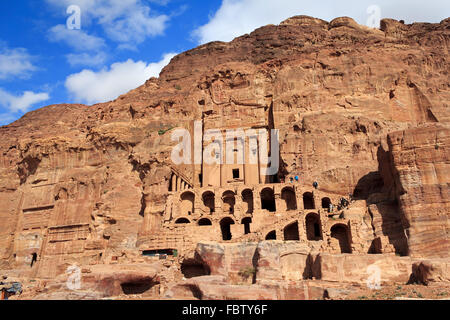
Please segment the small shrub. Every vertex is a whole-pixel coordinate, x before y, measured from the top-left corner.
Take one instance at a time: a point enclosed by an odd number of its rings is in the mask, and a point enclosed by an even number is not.
[[[160,136],[165,134],[167,132],[173,129],[173,127],[171,127],[167,129],[162,129],[158,131],[158,133]]]
[[[245,279],[248,279],[249,277],[253,277],[256,272],[256,269],[253,267],[246,267],[248,268],[241,269],[238,274]]]

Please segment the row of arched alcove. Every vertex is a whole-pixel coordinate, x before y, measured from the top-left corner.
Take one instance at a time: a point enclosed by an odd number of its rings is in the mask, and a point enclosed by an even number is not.
[[[268,187],[263,189],[262,189],[259,195],[261,202],[261,209],[271,212],[277,212],[275,197],[273,188]],[[195,194],[191,191],[187,191],[182,193],[180,197],[181,203],[181,215],[186,216],[193,215],[195,208]],[[287,186],[281,190],[281,198],[284,202],[285,206],[284,210],[289,211],[298,210],[296,194],[294,188]],[[237,194],[231,190],[227,190],[221,194],[222,208],[223,213],[235,214],[236,198]],[[240,194],[243,204],[245,205],[243,214],[252,214],[254,210],[254,200],[253,191],[250,189],[245,189]],[[216,195],[211,191],[205,191],[202,195],[202,200],[204,207],[208,208],[210,215],[216,212]],[[305,192],[303,195],[303,208],[306,210],[312,210],[316,209],[313,193],[309,192]],[[321,208],[328,209],[332,201],[327,197],[322,198]]]
[[[349,229],[347,225],[341,223],[337,223],[330,228],[331,237],[337,239],[342,253],[351,253],[351,238]],[[323,240],[323,234],[321,221],[319,215],[316,213],[310,213],[305,216],[306,236],[307,240],[312,241],[318,241]],[[283,228],[283,237],[279,240],[292,241],[296,241],[300,240],[298,221],[296,221]],[[232,239],[231,226],[235,224],[235,220],[230,217],[225,217],[219,221],[223,241],[227,241]],[[244,234],[248,234],[251,233],[251,229],[252,217],[247,217],[241,220],[241,224],[244,229]],[[212,221],[208,218],[202,218],[196,223],[200,226],[213,226]],[[277,234],[276,229],[266,233],[265,240],[277,240]],[[188,224],[192,222],[187,218],[178,218],[175,223],[178,224]]]
[[[230,217],[226,217],[220,220],[220,225],[222,236],[222,240],[227,241],[232,239],[231,228],[230,226],[235,224],[235,220]],[[252,222],[252,217],[246,217],[241,220],[241,224],[244,229],[244,234],[248,234],[251,233],[250,226]],[[196,223],[200,226],[212,226],[212,221],[208,218],[202,218]],[[187,218],[180,218],[175,221],[175,224],[188,224],[192,222]]]
[[[351,244],[351,236],[349,228],[346,224],[338,223],[331,227],[330,232],[330,236],[338,241],[341,253],[352,253]],[[318,241],[323,239],[322,230],[320,219],[318,215],[314,213],[311,213],[306,216],[305,226],[306,224],[306,232],[307,240],[312,241]],[[300,239],[298,228],[298,222],[296,221],[286,226],[283,230],[283,236],[282,240],[288,241]],[[272,230],[265,235],[265,240],[277,240],[277,234],[276,230]]]

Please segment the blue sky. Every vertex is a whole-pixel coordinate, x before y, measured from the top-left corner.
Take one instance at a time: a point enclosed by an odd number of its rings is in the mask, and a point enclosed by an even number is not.
[[[450,15],[450,0],[429,0],[425,3],[417,0],[358,0],[341,1],[323,0],[310,1],[294,0],[220,0],[198,1],[172,0],[1,0],[0,5],[0,125],[7,124],[21,117],[24,113],[47,105],[61,103],[78,103],[91,104],[108,101],[142,84],[152,76],[156,76],[174,55],[213,40],[231,41],[234,37],[250,32],[256,28],[270,23],[276,24],[291,16],[302,14],[318,17],[329,21],[338,16],[350,16],[361,24],[369,25],[382,16],[405,20],[407,24],[415,21],[438,22]],[[80,29],[78,29],[76,11],[66,11],[73,4],[80,9]]]

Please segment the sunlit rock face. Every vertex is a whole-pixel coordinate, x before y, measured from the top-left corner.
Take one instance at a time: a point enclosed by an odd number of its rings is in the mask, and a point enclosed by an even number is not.
[[[430,271],[432,281],[449,281],[444,275],[450,254],[449,225],[450,119],[449,60],[450,22],[404,24],[392,19],[382,20],[380,31],[365,27],[346,17],[327,21],[299,15],[276,25],[265,26],[229,42],[212,42],[176,56],[156,78],[110,102],[91,106],[66,104],[49,106],[29,113],[17,121],[0,129],[0,273],[24,281],[25,297],[73,297],[63,290],[69,266],[79,266],[89,293],[76,298],[139,294],[149,298],[288,298],[313,299],[348,286],[352,282],[365,283],[368,265],[377,264],[387,276],[388,283],[404,282],[412,275],[423,279],[425,265]],[[200,147],[207,148],[201,132],[209,129],[278,130],[280,166],[275,176],[260,175],[261,159],[255,164],[212,166],[203,162],[177,165],[172,161],[173,131],[185,128],[194,138],[196,123],[201,123]],[[49,282],[55,284],[50,291],[41,291]],[[343,197],[349,204],[340,206]],[[150,265],[138,272],[141,264]],[[31,285],[26,279],[38,279]]]

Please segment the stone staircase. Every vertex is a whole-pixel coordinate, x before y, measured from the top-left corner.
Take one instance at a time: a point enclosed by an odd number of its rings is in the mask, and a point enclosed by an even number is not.
[[[270,232],[274,230],[274,226],[272,225],[267,225],[255,230],[252,230],[252,233],[233,239],[230,242],[234,243],[239,242],[245,242],[260,241],[260,240],[265,238],[266,235]],[[277,220],[277,224],[282,224],[282,225],[286,224],[286,225],[294,220],[298,219],[298,218],[301,214],[301,212],[297,211],[293,211],[288,215],[284,215]]]

